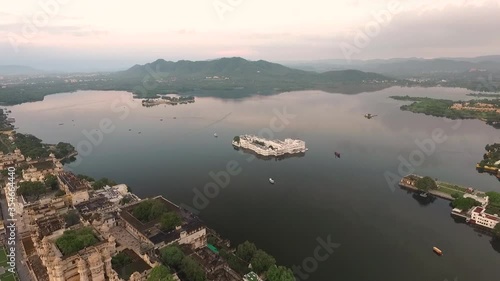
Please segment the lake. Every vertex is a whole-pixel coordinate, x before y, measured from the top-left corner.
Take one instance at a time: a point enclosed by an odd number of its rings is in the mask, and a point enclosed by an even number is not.
[[[500,191],[500,183],[495,177],[475,172],[475,165],[482,157],[485,145],[499,140],[500,132],[478,120],[451,121],[440,118],[400,111],[399,107],[405,103],[387,98],[392,95],[426,96],[466,100],[469,90],[444,88],[405,88],[393,87],[381,91],[354,95],[331,94],[318,91],[304,91],[237,99],[197,98],[193,104],[144,108],[130,93],[93,91],[48,95],[44,101],[10,107],[19,132],[33,134],[48,143],[71,142],[80,151],[79,162],[66,165],[67,169],[97,178],[106,177],[128,185],[141,197],[161,195],[176,203],[194,209],[208,225],[236,244],[249,240],[275,257],[280,265],[305,267],[302,280],[320,281],[335,280],[383,280],[388,281],[497,280],[500,273],[500,249],[490,238],[451,218],[449,201],[438,199],[429,204],[424,204],[405,191],[387,182],[386,175],[404,176],[408,171],[487,191]],[[233,149],[231,142],[235,135],[258,134],[275,138],[298,138],[304,140],[309,150],[301,157],[290,157],[279,161],[259,159]],[[322,261],[313,261],[320,239],[339,245]],[[443,250],[444,255],[440,258],[431,251],[434,245]],[[433,132],[439,132],[443,141],[437,142],[432,139]],[[363,118],[366,113],[378,114],[374,119]],[[218,175],[223,182],[217,183],[212,175]],[[411,163],[404,169],[397,169],[405,162]],[[271,177],[277,182],[273,186],[267,181]],[[340,152],[341,158],[334,158],[334,152]]]

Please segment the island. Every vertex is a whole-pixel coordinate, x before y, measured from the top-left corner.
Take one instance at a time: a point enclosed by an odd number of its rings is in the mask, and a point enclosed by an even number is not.
[[[239,136],[234,136],[232,143],[233,147],[248,149],[260,155],[265,156],[276,156],[274,157],[282,156],[288,154],[304,153],[308,150],[305,145],[305,142],[301,140],[288,138],[284,140],[267,140],[267,139],[252,135],[243,135]]]
[[[500,128],[500,99],[495,99],[491,100],[487,99],[479,99],[467,101],[456,101],[441,99],[436,99],[425,97],[395,96],[391,96],[392,99],[403,101],[411,101],[414,102],[408,105],[403,105],[399,108],[404,111],[410,111],[414,113],[422,113],[428,115],[439,117],[443,117],[451,119],[476,119],[481,120],[496,128]]]
[[[500,143],[495,143],[493,144],[489,144],[485,146],[486,153],[483,156],[483,161],[482,159],[479,163],[478,162],[476,167],[479,172],[486,172],[496,176],[500,181]]]
[[[161,98],[151,99],[146,99],[142,100],[142,105],[145,107],[150,107],[159,105],[163,104],[174,105],[183,104],[194,103],[196,99],[192,96],[182,96],[178,97],[164,96],[159,97]]]
[[[500,193],[491,191],[487,192],[480,191],[470,187],[466,187],[435,180],[427,176],[422,176],[411,174],[402,178],[399,183],[400,187],[415,193],[415,197],[419,200],[434,200],[434,196],[451,201],[451,207],[453,208],[451,212],[452,217],[459,220],[463,220],[470,225],[475,227],[486,233],[492,234],[494,238],[500,238]]]

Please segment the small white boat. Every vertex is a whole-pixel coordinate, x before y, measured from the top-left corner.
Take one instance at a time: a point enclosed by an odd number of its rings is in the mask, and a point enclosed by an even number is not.
[[[215,133],[214,132],[214,137],[218,138],[217,137],[219,136]]]
[[[275,182],[272,178],[269,178],[269,182],[272,184],[276,183]]]

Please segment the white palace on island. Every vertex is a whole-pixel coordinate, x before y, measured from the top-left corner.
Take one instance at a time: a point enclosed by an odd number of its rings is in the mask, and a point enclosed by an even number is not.
[[[232,143],[234,146],[251,150],[258,154],[265,156],[279,156],[287,154],[303,153],[308,150],[305,145],[305,141],[294,139],[276,140],[269,140],[252,135],[243,135],[234,137]]]

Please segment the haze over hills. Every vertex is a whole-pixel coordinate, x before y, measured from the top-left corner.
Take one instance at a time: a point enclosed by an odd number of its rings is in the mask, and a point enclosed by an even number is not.
[[[29,66],[15,65],[0,65],[0,75],[35,75],[42,74],[45,72],[42,70],[36,69]]]
[[[11,104],[40,100],[46,95],[50,94],[80,90],[120,90],[132,92],[139,97],[155,97],[159,94],[176,93],[183,95],[210,96],[225,98],[237,98],[246,97],[258,94],[264,95],[297,90],[321,90],[339,93],[351,94],[382,89],[402,82],[380,74],[363,72],[358,70],[345,70],[320,73],[312,72],[290,68],[282,65],[261,60],[257,61],[251,61],[238,57],[233,57],[206,61],[190,61],[184,60],[173,62],[160,59],[144,65],[135,65],[126,70],[107,74],[90,75],[77,79],[61,76],[46,77],[45,80],[35,79],[35,83],[13,84],[0,90],[0,102]]]
[[[480,71],[492,73],[500,73],[500,55],[493,55],[470,58],[437,58],[433,59],[413,58],[402,58],[365,60],[347,60],[343,59],[337,60],[295,61],[287,62],[282,62],[284,65],[310,71],[322,72],[332,70],[337,70],[354,69],[364,71],[375,72],[380,74],[394,76],[400,78],[408,78],[423,75],[445,73],[462,73],[472,71]]]

